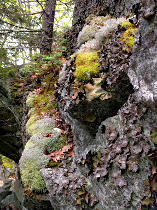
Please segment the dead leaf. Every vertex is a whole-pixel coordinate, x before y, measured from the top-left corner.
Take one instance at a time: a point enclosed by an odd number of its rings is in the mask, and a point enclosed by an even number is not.
[[[66,152],[67,154],[70,150],[70,153],[72,149],[74,144],[73,143],[71,144],[65,145],[63,148],[57,151],[55,151],[50,154],[47,155],[54,161],[57,162],[64,158]]]
[[[81,200],[82,199],[78,198],[76,200],[77,205],[81,205]]]

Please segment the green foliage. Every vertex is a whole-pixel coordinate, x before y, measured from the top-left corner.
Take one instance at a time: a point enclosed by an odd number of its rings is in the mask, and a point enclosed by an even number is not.
[[[36,1],[32,2],[33,1],[23,1],[19,4],[19,0],[5,0],[1,1],[0,8],[0,31],[2,32],[0,35],[0,43],[1,47],[0,52],[0,61],[5,67],[11,64],[15,65],[23,62],[23,64],[31,60],[30,58],[34,52],[38,51],[40,47],[41,32],[42,22],[42,18],[41,18],[43,11],[44,6],[45,8],[45,1],[40,1],[40,3]],[[56,7],[54,29],[54,42],[57,47],[61,48],[61,44],[63,47],[63,35],[62,31],[67,30],[69,26],[72,22],[72,13],[74,5],[74,0],[62,0],[61,2],[59,1],[56,2]],[[21,71],[26,77],[29,73],[33,73],[33,69],[28,67],[24,67]],[[51,61],[54,60],[54,65],[58,65],[60,63],[59,59],[55,58],[59,55],[51,55]],[[64,46],[61,50],[62,52],[66,50]]]
[[[62,54],[66,51],[66,48],[63,46],[54,46],[53,49],[53,53],[51,54],[46,55],[42,55],[39,53],[35,53],[31,58],[31,62],[28,64],[23,66],[19,71],[24,77],[28,77],[30,75],[40,75],[46,71],[50,68],[60,68],[62,65],[64,61]]]
[[[20,68],[20,72],[23,76],[27,76],[34,71],[32,71],[33,66],[29,64],[27,65],[23,66],[25,67]]]
[[[25,48],[31,47],[29,48],[35,47],[37,48],[37,32],[33,32],[33,29],[37,29],[39,27],[35,24],[39,23],[36,16],[36,18],[31,16],[29,8],[27,7],[26,6],[25,2],[21,3],[21,4],[16,0],[3,0],[5,1],[1,1],[0,8],[0,28],[1,32],[0,37],[0,41],[1,49],[4,48],[6,53],[2,55],[0,60],[4,59],[2,63],[4,68],[5,67],[9,65],[17,64],[15,63],[18,61],[19,57],[24,57],[25,52],[26,52]],[[32,30],[31,35],[28,31],[31,27]],[[29,1],[27,1],[27,6],[29,3]]]
[[[76,54],[76,58],[75,63],[76,67],[75,76],[79,81],[88,81],[93,77],[97,77],[99,75],[100,65],[98,62],[98,57],[97,52],[91,52],[83,53],[79,52],[81,53]]]

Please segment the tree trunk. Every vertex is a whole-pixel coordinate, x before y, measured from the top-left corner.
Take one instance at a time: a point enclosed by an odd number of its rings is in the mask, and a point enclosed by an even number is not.
[[[47,54],[51,52],[52,39],[53,35],[53,29],[55,13],[56,0],[47,0],[46,3],[45,10],[44,8],[42,29],[41,46],[40,51],[42,54]]]

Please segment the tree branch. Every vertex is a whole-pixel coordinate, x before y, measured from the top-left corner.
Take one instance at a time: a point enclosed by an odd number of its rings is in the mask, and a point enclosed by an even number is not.
[[[43,7],[43,5],[38,1],[40,0],[35,0],[41,7],[43,11],[46,15],[48,15]]]
[[[3,20],[3,19],[0,18],[0,22],[1,20],[2,22],[11,26],[13,26],[17,28],[29,29],[28,30],[30,29],[25,27],[14,25],[16,24],[10,23],[8,22]]]
[[[22,32],[27,32],[25,33],[30,32],[40,32],[43,30],[39,29],[41,30],[17,30],[19,31],[15,30],[17,31],[13,30],[8,30],[10,29],[6,30],[8,29],[4,30],[0,30],[0,34],[3,35],[11,33]]]

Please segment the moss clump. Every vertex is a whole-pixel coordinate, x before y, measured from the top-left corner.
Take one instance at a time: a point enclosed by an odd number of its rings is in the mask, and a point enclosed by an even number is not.
[[[51,168],[58,168],[59,167],[59,163],[58,162],[50,161],[47,166]]]
[[[39,169],[35,163],[36,162],[34,162],[30,160],[29,160],[25,162],[21,168],[21,174],[22,180],[25,186],[26,187],[27,187],[32,190],[40,191],[41,192],[45,192],[46,190],[45,182],[44,181],[40,174],[40,173]]]
[[[2,164],[5,168],[9,169],[12,174],[16,173],[15,172],[15,162],[14,161],[10,159],[5,156],[2,156],[0,159],[2,160]]]
[[[33,115],[28,121],[26,125],[26,129],[27,133],[31,136],[37,133],[51,133],[53,128],[55,127],[55,123],[54,122],[51,118],[47,117],[43,118],[44,119],[39,119],[38,115]]]
[[[58,167],[58,164],[50,164],[50,158],[44,153],[50,153],[56,150],[58,150],[62,148],[65,144],[67,139],[63,136],[60,136],[60,132],[55,129],[51,129],[51,133],[49,133],[49,136],[45,135],[43,135],[48,133],[45,130],[44,134],[39,133],[34,134],[27,143],[21,157],[20,162],[20,167],[22,176],[22,180],[25,186],[29,188],[30,190],[39,191],[44,191],[45,187],[44,181],[43,180],[40,174],[40,169],[51,165],[51,167]],[[39,183],[37,182],[41,182],[41,184]]]
[[[26,124],[26,130],[27,134],[31,135],[33,133],[34,127],[37,121],[38,119],[39,121],[39,117],[36,113],[32,115],[31,115],[29,119]]]
[[[131,23],[132,22],[127,21],[125,21],[119,25],[122,25],[120,26],[127,28],[135,26]]]
[[[34,116],[37,112],[36,108],[31,108],[28,113],[27,116],[30,118],[33,114]]]
[[[90,14],[85,20],[86,24],[87,23],[92,20],[95,16],[94,14]]]
[[[61,136],[60,137],[55,139],[54,137],[51,141],[48,141],[46,147],[48,153],[50,153],[56,150],[60,150],[62,147],[66,145],[66,141],[67,139],[65,135],[65,137]]]
[[[29,140],[26,144],[25,147],[25,148],[29,147],[33,145],[33,142]]]
[[[80,81],[88,81],[93,77],[97,77],[99,74],[100,68],[100,64],[98,62],[99,57],[98,56],[97,52],[85,52],[83,53],[81,52],[76,55],[75,65],[76,65],[75,77]]]
[[[123,36],[122,40],[124,41],[124,45],[125,45],[123,48],[123,50],[130,49],[131,51],[134,47],[135,36],[137,31],[137,29],[133,26],[131,27],[129,27],[123,34]]]
[[[34,102],[35,94],[32,92],[31,91],[27,97],[26,103],[27,107],[32,108],[34,106]]]
[[[79,34],[78,38],[77,42],[78,40],[78,47],[85,43],[86,42],[92,39],[93,38],[94,38],[96,32],[98,32],[99,28],[98,26],[93,24],[94,25],[86,25]]]

